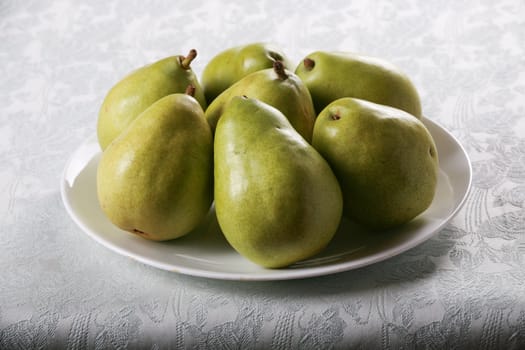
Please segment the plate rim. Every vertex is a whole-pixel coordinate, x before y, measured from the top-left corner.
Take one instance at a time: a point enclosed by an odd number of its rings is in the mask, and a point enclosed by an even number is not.
[[[286,280],[310,278],[334,274],[357,269],[387,260],[410,250],[426,241],[442,230],[458,213],[465,204],[472,187],[472,164],[469,156],[461,142],[448,130],[438,122],[424,117],[420,120],[428,127],[427,123],[442,132],[450,139],[465,161],[467,176],[467,182],[460,200],[446,217],[433,230],[426,234],[420,235],[387,249],[388,254],[381,254],[377,253],[365,256],[356,261],[344,262],[311,267],[288,269],[265,269],[260,273],[225,272],[204,270],[199,268],[169,264],[131,252],[104,238],[102,233],[94,232],[77,215],[67,195],[68,187],[66,179],[66,174],[79,150],[83,147],[96,141],[95,134],[89,137],[74,150],[66,162],[60,178],[60,189],[62,201],[68,214],[84,233],[106,248],[144,264],[163,270],[193,276],[221,280],[246,281],[265,281]],[[92,155],[91,159],[100,153],[100,148],[98,153]]]

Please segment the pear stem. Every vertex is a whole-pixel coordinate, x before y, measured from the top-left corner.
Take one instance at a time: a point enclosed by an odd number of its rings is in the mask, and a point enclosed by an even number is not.
[[[197,55],[197,51],[195,49],[191,49],[187,56],[185,57],[181,56],[180,59],[181,67],[184,69],[190,69],[190,65]]]
[[[284,64],[280,61],[274,61],[273,66],[274,70],[278,76],[279,79],[281,80],[285,80],[289,77],[288,76],[285,71]]]
[[[305,69],[309,71],[313,69],[315,65],[315,61],[309,58],[305,58],[303,61],[303,63],[305,67]]]
[[[195,90],[196,90],[194,85],[190,84],[186,87],[185,94],[193,97],[195,96]]]

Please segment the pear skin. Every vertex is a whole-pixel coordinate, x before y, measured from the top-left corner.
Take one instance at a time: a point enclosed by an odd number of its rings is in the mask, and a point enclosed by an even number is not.
[[[103,211],[113,224],[122,229],[147,239],[160,241],[173,239],[188,234],[203,220],[211,205],[213,193],[213,143],[211,131],[198,102],[191,96],[177,93],[166,96],[155,102],[136,118],[108,147],[103,153],[97,171],[97,192],[100,205]]]
[[[214,141],[215,208],[219,225],[229,243],[242,255],[253,262],[267,268],[280,268],[317,254],[330,242],[340,223],[342,212],[342,199],[339,185],[330,167],[314,148],[297,133],[283,114],[274,107],[252,98],[234,97],[228,105],[218,123]]]
[[[110,89],[103,102],[98,115],[97,130],[98,140],[102,150],[106,149],[109,144],[141,113],[154,102],[165,96],[175,93],[184,93],[188,85],[193,85],[195,89],[195,97],[200,104],[203,110],[207,107],[203,90],[195,74],[189,65],[196,56],[196,50],[191,50],[188,56],[171,56],[140,68],[130,73]]]
[[[201,77],[201,80],[208,105],[222,92],[248,74],[264,69],[271,68],[274,61],[281,61],[287,69],[292,69],[292,65],[281,49],[274,44],[259,42],[233,47],[223,51],[212,58],[205,67]]]
[[[404,110],[417,118],[421,118],[421,104],[419,95],[415,87],[406,74],[394,65],[382,59],[346,52],[328,52],[319,51],[309,54],[297,67],[295,72],[303,81],[310,91],[317,114],[329,104],[338,98],[349,97],[358,98]]]
[[[395,227],[408,222],[428,208],[432,202],[436,189],[439,164],[437,151],[433,138],[423,123],[404,111],[390,107],[354,98],[341,98],[328,105],[318,116],[314,129],[312,144],[330,164],[340,183],[344,200],[344,216],[370,229],[379,231]]]
[[[297,76],[292,72],[286,70],[281,62],[277,61],[273,63],[273,68],[261,70],[250,74],[240,80],[227,89],[216,98],[208,107],[205,113],[206,118],[210,124],[213,132],[226,106],[234,96],[245,96],[257,99],[274,107],[281,111],[288,119],[297,132],[310,143],[316,116],[311,96],[307,88]]]

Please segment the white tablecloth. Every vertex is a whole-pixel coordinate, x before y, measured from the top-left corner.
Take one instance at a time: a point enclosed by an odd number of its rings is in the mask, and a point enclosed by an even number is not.
[[[0,9],[0,349],[53,348],[82,349],[168,348],[317,349],[411,349],[524,349],[525,341],[525,2],[516,0],[492,1],[366,1],[150,1],[27,1],[3,0]],[[404,69],[420,90],[425,115],[443,125],[461,141],[472,160],[474,181],[468,200],[459,215],[429,241],[397,257],[360,269],[322,277],[299,280],[264,282],[233,282],[191,277],[150,267],[110,251],[85,235],[67,214],[59,194],[59,179],[68,157],[77,146],[95,133],[98,109],[107,90],[128,71],[152,61],[196,48],[200,54],[192,66],[199,75],[210,57],[227,47],[255,41],[269,41],[280,45],[295,62],[314,50],[340,50],[364,53],[388,59]]]

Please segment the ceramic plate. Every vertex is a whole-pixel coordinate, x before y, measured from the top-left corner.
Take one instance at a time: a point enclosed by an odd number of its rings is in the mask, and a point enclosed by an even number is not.
[[[398,229],[380,234],[369,234],[344,220],[331,243],[321,254],[283,269],[264,269],[245,259],[229,246],[221,233],[212,208],[205,222],[194,232],[184,237],[168,242],[155,242],[146,240],[123,231],[112,225],[102,212],[96,196],[96,170],[101,154],[96,137],[92,137],[75,151],[65,168],[61,182],[62,199],[69,214],[85,233],[103,245],[116,252],[157,268],[184,274],[209,278],[233,280],[278,280],[304,278],[325,275],[354,269],[375,263],[400,254],[424,242],[445,226],[461,208],[469,191],[471,183],[471,166],[468,156],[459,142],[446,130],[434,122],[425,118],[424,122],[433,136],[437,146],[440,162],[440,169],[436,196],[428,209],[408,224]]]

